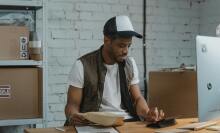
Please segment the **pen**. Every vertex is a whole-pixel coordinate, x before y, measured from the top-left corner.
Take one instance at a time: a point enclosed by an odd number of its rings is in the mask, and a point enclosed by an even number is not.
[[[65,129],[61,128],[57,128],[59,127],[55,128],[55,129],[60,131],[65,132]]]

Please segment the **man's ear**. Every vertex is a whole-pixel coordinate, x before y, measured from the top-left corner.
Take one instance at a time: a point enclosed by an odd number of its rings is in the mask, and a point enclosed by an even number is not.
[[[108,44],[107,45],[111,43],[111,38],[107,36],[104,36],[104,44]]]

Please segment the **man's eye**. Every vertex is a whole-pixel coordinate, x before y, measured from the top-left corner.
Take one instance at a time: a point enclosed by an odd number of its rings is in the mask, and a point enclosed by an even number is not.
[[[123,48],[128,47],[128,49],[131,45],[132,44],[126,45],[123,44],[118,46],[121,48]]]
[[[126,47],[126,45],[120,45],[120,48],[122,48]]]

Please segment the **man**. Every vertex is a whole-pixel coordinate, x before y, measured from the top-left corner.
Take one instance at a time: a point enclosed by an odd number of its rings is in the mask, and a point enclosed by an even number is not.
[[[145,100],[141,94],[138,84],[139,83],[137,66],[133,58],[127,57],[129,48],[132,43],[132,37],[135,36],[142,39],[142,36],[135,32],[129,18],[126,16],[117,16],[110,19],[105,23],[103,32],[104,36],[104,44],[97,50],[81,57],[77,60],[70,73],[69,77],[69,81],[70,85],[68,91],[67,104],[65,108],[65,112],[67,119],[66,125],[73,123],[76,124],[84,124],[88,122],[76,113],[83,112],[99,111],[106,112],[111,112],[125,116],[125,119],[140,120],[138,119],[143,118],[147,121],[154,122],[160,120],[164,117],[164,113],[161,109],[159,112],[157,108],[149,109],[147,104]]]

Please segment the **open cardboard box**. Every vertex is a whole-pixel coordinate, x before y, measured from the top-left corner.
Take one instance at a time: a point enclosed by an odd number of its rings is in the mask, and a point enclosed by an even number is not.
[[[185,71],[166,72],[160,71],[153,71],[149,73],[149,77],[148,96],[148,102],[150,107],[157,107],[161,109],[165,112],[165,116],[168,117],[177,117],[181,118],[192,117],[197,117],[197,87],[196,72],[187,70]]]

